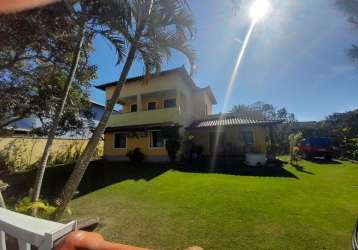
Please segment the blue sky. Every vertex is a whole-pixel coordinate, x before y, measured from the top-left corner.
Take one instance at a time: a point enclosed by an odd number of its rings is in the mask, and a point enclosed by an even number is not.
[[[349,23],[346,16],[337,7],[334,0],[271,0],[271,11],[263,20],[256,25],[250,40],[245,54],[227,107],[229,109],[235,104],[250,104],[257,101],[270,103],[277,107],[286,107],[289,112],[293,112],[300,121],[319,120],[334,112],[341,112],[358,108],[358,70],[347,55],[347,51],[353,44],[358,43],[358,28]],[[250,25],[247,8],[248,0],[242,0],[242,5],[235,16],[232,10],[232,0],[189,0],[194,16],[196,24],[196,34],[192,44],[198,55],[197,70],[193,78],[198,86],[211,86],[218,102],[214,109],[215,112],[228,111],[223,109],[224,98],[240,48]],[[103,39],[97,38],[95,42],[95,52],[90,59],[99,67],[98,78],[92,83],[96,84],[117,80],[120,72],[120,66],[115,66],[116,61],[115,50]],[[163,70],[188,64],[184,57],[175,53],[167,64],[163,65]],[[92,99],[104,104],[104,92],[92,88],[91,93]],[[137,62],[130,71],[130,76],[135,76],[143,73],[143,66]]]

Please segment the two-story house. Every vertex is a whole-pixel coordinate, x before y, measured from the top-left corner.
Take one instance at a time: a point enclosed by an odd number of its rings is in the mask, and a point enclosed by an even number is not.
[[[252,150],[256,152],[266,153],[265,141],[267,134],[266,125],[270,125],[272,121],[257,120],[226,115],[221,117],[212,114],[213,106],[217,103],[210,87],[201,88],[196,86],[184,67],[174,69],[161,72],[158,76],[154,76],[145,84],[143,76],[129,78],[123,87],[118,102],[122,107],[122,112],[112,115],[104,135],[104,157],[109,160],[124,160],[128,151],[138,147],[146,155],[148,160],[168,160],[167,152],[165,148],[165,141],[162,135],[162,129],[169,126],[178,126],[182,138],[193,138],[194,143],[202,146],[204,155],[213,155],[216,134],[220,132],[220,139],[216,152],[218,154],[234,155],[241,154],[245,151]],[[96,88],[106,91],[106,100],[111,98],[116,82],[96,86]]]

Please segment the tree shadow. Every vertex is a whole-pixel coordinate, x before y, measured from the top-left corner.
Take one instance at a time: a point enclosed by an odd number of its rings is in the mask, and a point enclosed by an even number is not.
[[[205,161],[198,162],[186,163],[176,166],[175,170],[183,172],[198,173],[206,173],[208,174],[213,173],[229,175],[247,176],[266,177],[285,177],[298,179],[298,177],[285,169],[281,165],[259,166],[254,167],[245,165],[243,162],[233,161],[227,161],[217,162],[214,167],[210,166],[210,163]]]
[[[161,175],[169,170],[174,170],[183,172],[200,173],[210,174],[215,173],[229,175],[247,176],[268,177],[280,177],[295,178],[299,178],[279,165],[251,167],[237,161],[226,161],[218,162],[213,169],[208,161],[184,163],[143,163],[137,164],[130,162],[111,162],[103,160],[99,160],[91,162],[84,175],[76,193],[75,198],[77,198],[97,190],[113,184],[128,180],[142,180],[149,181]],[[48,168],[45,173],[41,197],[49,201],[54,201],[59,195],[73,170],[74,165],[64,165]],[[30,171],[26,172],[13,174],[4,178],[4,181],[10,184],[9,188],[3,193],[4,197],[9,203],[14,204],[20,199],[27,195],[34,182],[36,173],[35,171]]]
[[[342,163],[336,160],[332,159],[330,160],[322,158],[319,158],[315,157],[317,158],[311,158],[306,161],[308,161],[319,164],[326,164],[341,165]]]
[[[301,165],[300,165],[297,163],[291,163],[292,168],[293,167],[298,171],[306,174],[315,175],[313,172],[305,170],[305,168]]]
[[[127,180],[144,180],[149,181],[169,170],[165,164],[161,163],[152,163],[134,164],[130,162],[111,162],[103,160],[99,160],[91,162],[86,171],[78,188],[78,191],[75,197],[77,198],[81,196],[110,185]],[[47,200],[52,201],[58,197],[73,170],[74,165],[63,165],[61,166],[51,167],[46,169],[41,196]],[[15,202],[27,195],[34,182],[36,173],[35,171],[27,171],[29,172],[17,173],[8,176],[2,177],[10,186],[3,194],[5,199],[11,203]]]
[[[103,160],[99,160],[101,161],[92,162],[82,180],[79,186],[78,191],[79,193],[75,196],[78,197],[113,184],[128,180],[132,180],[137,181],[142,180],[149,181],[161,175],[170,169],[163,163],[143,163],[121,162],[111,162]]]

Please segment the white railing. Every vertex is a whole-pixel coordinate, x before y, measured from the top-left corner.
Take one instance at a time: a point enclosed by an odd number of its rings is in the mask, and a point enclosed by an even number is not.
[[[21,214],[2,208],[0,208],[0,250],[6,250],[6,236],[10,236],[17,239],[19,250],[30,250],[31,246],[35,246],[40,250],[45,250],[52,249],[56,241],[57,241],[76,228],[76,223],[77,222],[73,221],[67,224],[64,224],[37,218]]]

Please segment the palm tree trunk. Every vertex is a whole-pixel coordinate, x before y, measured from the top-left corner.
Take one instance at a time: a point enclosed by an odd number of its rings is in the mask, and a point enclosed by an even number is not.
[[[56,109],[54,118],[52,126],[50,130],[44,151],[41,159],[38,166],[34,187],[32,198],[32,202],[38,201],[40,194],[44,175],[50,151],[54,141],[58,125],[62,116],[67,99],[78,67],[82,47],[84,42],[85,36],[85,27],[83,26],[81,31],[80,31],[78,43],[77,42],[75,53],[73,58],[69,76],[67,80],[61,102]],[[36,213],[35,209],[32,213]]]
[[[0,207],[5,208],[6,208],[5,202],[2,195],[1,190],[0,191]]]
[[[54,219],[56,220],[60,219],[64,212],[68,204],[72,198],[74,193],[78,187],[83,176],[95,151],[99,141],[101,138],[104,132],[113,109],[119,98],[122,88],[125,83],[130,69],[135,58],[136,50],[136,46],[134,43],[130,48],[129,52],[118,82],[116,86],[115,90],[110,100],[106,105],[105,110],[99,123],[94,132],[83,153],[76,163],[75,167],[64,188],[59,200],[60,204],[53,216]]]

